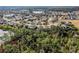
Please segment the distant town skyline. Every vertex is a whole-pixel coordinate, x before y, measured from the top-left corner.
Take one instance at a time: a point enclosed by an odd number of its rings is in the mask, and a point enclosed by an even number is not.
[[[15,9],[16,8],[70,8],[79,7],[77,6],[0,6],[0,10],[7,9],[11,9],[11,8]]]

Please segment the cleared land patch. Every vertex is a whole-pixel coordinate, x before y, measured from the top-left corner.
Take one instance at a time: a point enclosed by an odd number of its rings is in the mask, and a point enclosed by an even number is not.
[[[71,22],[75,27],[79,28],[79,20],[62,20],[66,22]]]

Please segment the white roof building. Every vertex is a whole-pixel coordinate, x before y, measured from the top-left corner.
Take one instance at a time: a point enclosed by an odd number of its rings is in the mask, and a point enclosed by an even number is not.
[[[33,11],[34,14],[43,14],[45,12],[43,11]]]
[[[11,39],[11,37],[9,37],[14,35],[14,33],[13,32],[5,31],[4,31],[0,29],[0,45],[4,43],[6,41],[10,41]]]
[[[7,14],[2,16],[6,17],[12,17],[16,15],[14,14]]]

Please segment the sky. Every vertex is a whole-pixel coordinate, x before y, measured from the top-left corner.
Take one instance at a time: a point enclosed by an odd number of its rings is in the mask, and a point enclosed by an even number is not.
[[[79,0],[0,0],[0,6],[79,6]]]

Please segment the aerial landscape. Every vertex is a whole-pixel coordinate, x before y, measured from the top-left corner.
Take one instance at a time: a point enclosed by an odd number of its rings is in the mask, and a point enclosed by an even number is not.
[[[0,6],[0,53],[79,53],[79,7],[77,6]]]

